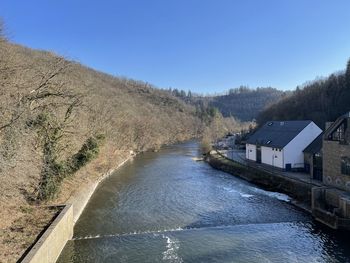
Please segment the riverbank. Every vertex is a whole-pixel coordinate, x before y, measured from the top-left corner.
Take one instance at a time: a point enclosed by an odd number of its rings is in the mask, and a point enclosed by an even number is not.
[[[103,174],[96,180],[86,184],[76,189],[76,191],[72,193],[69,199],[65,202],[64,209],[60,211],[56,219],[50,223],[47,229],[42,232],[42,235],[39,235],[37,240],[29,250],[21,258],[25,257],[22,262],[55,262],[59,256],[66,243],[72,238],[74,226],[100,183],[111,175],[115,171],[135,156],[131,150],[126,158],[126,159],[114,165],[108,165],[112,166],[107,172]],[[113,157],[113,154],[109,155]]]
[[[2,212],[0,228],[0,262],[15,262],[27,252],[26,250],[33,245],[33,244],[53,220],[57,215],[57,205],[68,204],[72,204],[74,208],[74,223],[78,220],[79,216],[88,202],[98,184],[122,165],[133,157],[133,153],[128,150],[123,151],[117,150],[112,145],[107,145],[102,148],[98,157],[82,168],[73,176],[64,180],[60,191],[56,199],[44,204],[36,204],[28,199],[24,199],[20,196],[16,198],[12,198],[11,202],[4,200],[0,203],[0,207]]]
[[[73,205],[73,220],[74,224],[76,223],[88,202],[98,186],[101,182],[107,178],[114,172],[123,165],[134,157],[134,153],[131,151],[115,151],[109,153],[109,157],[102,157],[101,160],[96,160],[96,162],[91,165],[93,167],[87,167],[85,171],[81,171],[74,180],[74,182],[67,181],[63,187],[64,188],[61,195],[56,202]],[[86,180],[80,176],[87,176]],[[80,186],[77,188],[71,189],[78,185]],[[70,192],[70,196],[66,194]],[[84,181],[83,185],[81,183]]]
[[[269,191],[285,193],[286,194],[293,198],[292,203],[307,212],[311,214],[311,200],[312,188],[317,185],[281,175],[277,173],[259,169],[255,167],[246,165],[228,158],[216,151],[212,151],[207,154],[205,160],[214,168],[232,174],[261,187]]]

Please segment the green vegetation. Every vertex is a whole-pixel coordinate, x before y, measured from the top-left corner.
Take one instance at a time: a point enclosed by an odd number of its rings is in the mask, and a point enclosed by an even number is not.
[[[66,125],[70,118],[69,112],[67,112],[62,122],[60,122],[54,112],[43,111],[37,115],[36,119],[28,122],[28,126],[35,129],[38,135],[38,140],[41,145],[43,152],[43,160],[41,174],[41,180],[37,192],[37,198],[40,200],[49,200],[55,198],[59,190],[59,186],[64,178],[74,173],[98,155],[100,146],[104,139],[103,135],[94,136],[87,139],[78,152],[68,159],[63,161],[59,159],[62,148],[59,148],[64,144],[63,141],[67,134]],[[68,107],[68,111],[72,111],[72,107]]]
[[[290,120],[307,119],[312,120],[323,129],[326,121],[333,121],[340,116],[350,110],[350,60],[348,61],[346,71],[331,75],[327,78],[318,80],[307,84],[302,87],[297,87],[295,91],[290,95],[267,108],[258,116],[257,120],[260,125],[269,120]]]
[[[44,156],[44,164],[42,172],[42,179],[39,186],[38,192],[38,196],[39,200],[49,200],[55,198],[59,189],[59,187],[63,179],[73,174],[90,161],[96,157],[97,157],[101,143],[101,137],[90,137],[83,145],[79,152],[66,161],[59,161],[54,157],[58,156],[54,152],[58,149],[55,149],[54,144],[45,145],[44,148],[45,149]]]
[[[105,138],[104,135],[96,135],[98,136],[88,138],[79,151],[71,159],[69,163],[69,169],[66,173],[71,174],[75,172],[85,165],[97,156],[99,152],[99,148]]]

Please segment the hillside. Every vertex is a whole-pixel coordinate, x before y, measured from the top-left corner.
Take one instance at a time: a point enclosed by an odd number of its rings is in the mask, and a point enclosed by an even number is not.
[[[333,121],[341,115],[349,111],[350,107],[350,59],[345,71],[337,74],[333,74],[324,79],[315,81],[308,84],[301,88],[299,87],[289,96],[272,105],[260,113],[257,119],[258,124],[262,124],[269,120],[296,120],[307,119],[312,120],[323,129],[326,121]]]
[[[14,262],[34,240],[36,236],[48,222],[56,211],[49,211],[43,204],[52,204],[63,203],[88,181],[98,180],[97,176],[107,171],[133,152],[138,153],[146,150],[157,149],[162,145],[204,136],[216,136],[210,128],[213,124],[219,133],[225,132],[227,125],[219,114],[209,116],[204,112],[199,114],[194,106],[186,103],[165,91],[160,90],[140,81],[118,78],[99,72],[63,58],[50,52],[34,50],[10,43],[0,37],[0,134],[0,262]]]
[[[186,93],[184,90],[178,91],[177,89],[171,90],[172,94],[190,103],[198,105],[205,105],[209,107],[217,108],[221,112],[224,117],[233,117],[241,121],[251,121],[257,117],[260,112],[270,105],[276,102],[282,98],[288,96],[290,92],[284,92],[274,88],[261,88],[251,89],[243,86],[236,89],[232,89],[225,95],[206,96],[194,95],[190,92]]]
[[[269,105],[279,100],[281,97],[286,95],[284,92],[273,88],[264,88],[250,89],[242,87],[238,89],[230,90],[229,94],[220,96],[211,97],[209,101],[209,105],[218,108],[224,117],[233,116],[237,118],[242,121],[250,121],[256,118],[261,111]]]

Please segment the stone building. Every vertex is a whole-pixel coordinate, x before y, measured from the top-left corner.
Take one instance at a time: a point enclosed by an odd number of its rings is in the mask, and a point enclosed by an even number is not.
[[[336,120],[325,132],[323,138],[323,182],[325,185],[332,186],[345,191],[350,191],[350,112],[345,114]]]
[[[350,230],[350,112],[340,117],[325,130],[323,137],[323,146],[322,150],[323,158],[323,182],[324,186],[320,187],[313,187],[312,192],[312,213],[315,219],[335,229],[346,229]]]

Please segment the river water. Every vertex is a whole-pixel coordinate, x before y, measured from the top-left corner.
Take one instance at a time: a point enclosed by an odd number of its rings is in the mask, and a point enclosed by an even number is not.
[[[212,168],[204,162],[196,162],[192,158],[200,155],[198,145],[195,141],[163,148],[158,153],[150,152],[141,154],[124,166],[99,186],[76,225],[73,240],[68,242],[57,262],[247,262],[350,262],[350,239],[348,233],[335,233],[313,222],[312,218],[292,205],[287,195],[265,191],[240,179]]]

